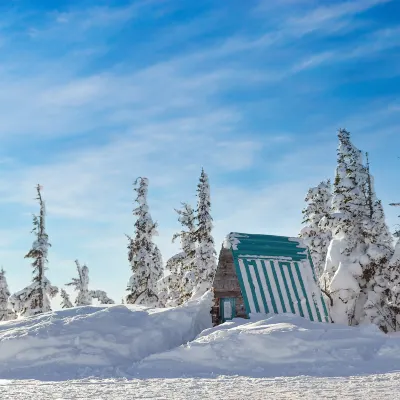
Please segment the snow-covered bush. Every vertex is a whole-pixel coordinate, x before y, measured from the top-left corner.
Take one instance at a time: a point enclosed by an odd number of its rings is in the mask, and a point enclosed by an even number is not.
[[[84,306],[92,304],[92,296],[90,295],[88,286],[89,284],[89,268],[85,265],[81,266],[78,260],[75,260],[76,265],[78,274],[78,278],[73,278],[71,282],[67,283],[66,286],[73,286],[74,290],[78,292],[77,296],[75,300],[75,306]]]
[[[16,318],[16,314],[13,311],[9,302],[10,293],[5,275],[5,272],[3,268],[0,271],[0,321],[6,321],[11,320]]]

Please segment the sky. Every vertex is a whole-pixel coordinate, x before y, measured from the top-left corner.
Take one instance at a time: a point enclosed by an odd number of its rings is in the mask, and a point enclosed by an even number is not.
[[[387,205],[399,200],[400,132],[400,2],[393,0],[318,1],[308,0],[205,0],[198,2],[183,0],[90,1],[84,0],[14,0],[0,3],[0,264],[5,268],[12,293],[30,284],[31,264],[24,257],[33,242],[31,214],[39,211],[35,198],[35,185],[41,183],[47,206],[47,228],[51,244],[48,277],[59,288],[76,275],[74,259],[88,264],[92,289],[103,289],[118,302],[123,297],[130,274],[125,234],[134,234],[134,203],[133,181],[139,176],[149,177],[149,202],[152,218],[159,223],[159,235],[156,239],[165,260],[179,250],[179,244],[171,244],[172,235],[180,228],[175,211],[184,200],[196,206],[196,187],[202,166],[210,177],[215,242],[218,250],[225,235],[233,231],[297,236],[300,229],[305,195],[309,187],[334,176],[338,127],[350,130],[354,144],[369,154],[378,197],[382,199],[390,228],[394,231],[399,211]]]

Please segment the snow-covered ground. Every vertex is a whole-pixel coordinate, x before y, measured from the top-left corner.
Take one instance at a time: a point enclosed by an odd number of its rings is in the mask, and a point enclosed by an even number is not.
[[[391,399],[399,399],[398,390],[400,383],[400,337],[384,335],[371,325],[354,328],[333,324],[315,323],[294,315],[275,315],[254,317],[250,320],[235,320],[214,328],[210,327],[210,298],[206,296],[185,306],[167,309],[153,309],[132,306],[82,307],[59,311],[23,320],[0,323],[0,399],[124,399],[128,398],[177,399],[264,399],[271,395],[278,399],[313,398],[336,399],[381,399],[389,395]]]
[[[385,399],[396,400],[400,399],[399,389],[400,385],[400,374],[387,374],[383,375],[370,375],[344,378],[286,377],[260,379],[244,377],[217,377],[213,379],[190,378],[182,379],[112,380],[91,380],[58,382],[0,381],[0,399],[5,400],[30,400],[34,399],[47,400],[111,400],[144,399],[203,400],[207,399],[218,400],[266,400],[270,399],[279,400],[285,399],[322,400],[328,399],[347,400],[380,400]]]

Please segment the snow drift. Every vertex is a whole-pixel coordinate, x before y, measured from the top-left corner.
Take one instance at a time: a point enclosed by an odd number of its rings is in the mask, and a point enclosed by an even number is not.
[[[400,369],[400,337],[391,337],[381,333],[375,325],[366,325],[355,328],[337,324],[330,324],[315,322],[290,314],[268,316],[252,316],[251,321],[238,319],[204,331],[194,341],[167,352],[150,356],[141,362],[138,369],[142,376],[162,376],[177,377],[181,375],[192,376],[215,374],[230,375],[234,374],[258,377],[311,375],[316,376],[334,376],[386,372]]]
[[[185,305],[179,307],[163,309],[153,309],[142,306],[85,306],[48,313],[20,320],[0,323],[0,378],[12,377],[16,378],[63,379],[91,375],[116,376],[119,370],[127,369],[134,363],[152,354],[168,350],[194,339],[200,332],[211,326],[211,296],[209,292],[199,300],[189,302]]]

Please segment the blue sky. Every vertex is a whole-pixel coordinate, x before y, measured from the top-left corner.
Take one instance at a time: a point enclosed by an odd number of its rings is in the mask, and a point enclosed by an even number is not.
[[[0,261],[7,271],[12,292],[20,289],[30,281],[30,263],[22,258],[31,246],[31,213],[37,211],[34,186],[40,182],[43,186],[48,208],[48,231],[53,246],[50,252],[49,278],[60,287],[74,275],[74,258],[87,262],[91,272],[92,288],[105,289],[117,300],[121,298],[130,275],[124,233],[133,234],[133,198],[132,183],[138,175],[150,178],[149,201],[153,218],[159,222],[159,236],[156,240],[166,259],[178,249],[171,242],[172,234],[179,228],[173,208],[187,200],[194,205],[197,180],[203,165],[210,177],[217,247],[229,231],[294,235],[299,232],[304,196],[308,188],[333,175],[336,157],[336,131],[340,126],[349,129],[357,146],[369,152],[378,194],[385,204],[399,200],[400,132],[400,24],[400,2],[387,0],[325,1],[302,0],[218,1],[149,0],[125,1],[73,1],[16,0],[0,4],[0,162],[0,180],[1,222]],[[389,226],[394,229],[398,212],[386,206]]]

